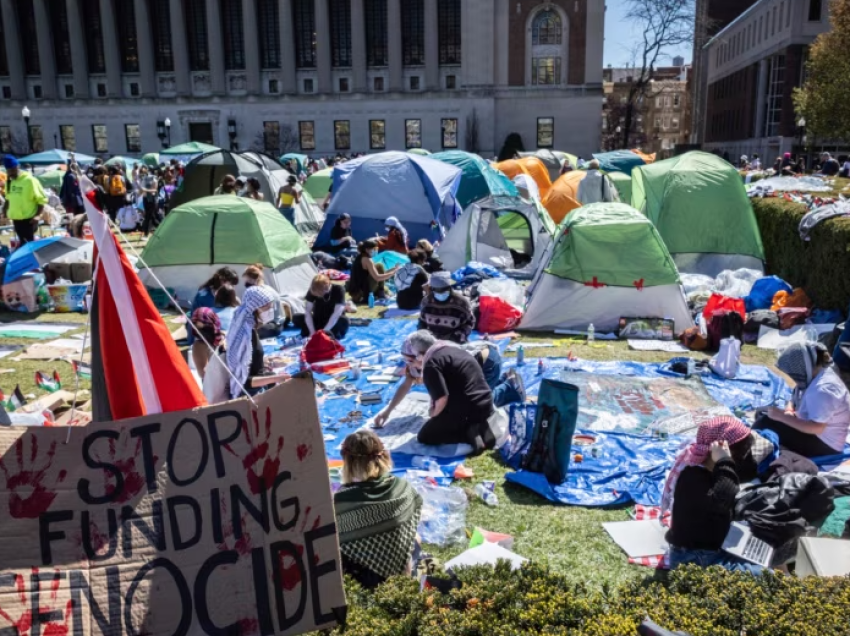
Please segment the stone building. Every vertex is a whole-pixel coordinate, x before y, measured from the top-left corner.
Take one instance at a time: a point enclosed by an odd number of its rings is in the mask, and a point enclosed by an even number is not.
[[[0,0],[0,150],[7,152],[54,146],[90,154],[134,156],[190,140],[226,147],[327,154],[412,148],[476,150],[487,156],[497,153],[508,133],[519,132],[526,147],[552,147],[587,156],[600,146],[604,0],[187,0]],[[30,110],[29,135],[21,115],[24,105]]]

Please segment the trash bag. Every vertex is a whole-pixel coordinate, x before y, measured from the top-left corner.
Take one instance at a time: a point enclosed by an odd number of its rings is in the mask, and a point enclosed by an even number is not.
[[[522,287],[515,280],[508,278],[502,279],[489,279],[482,282],[478,288],[480,296],[489,296],[501,298],[520,310],[524,305],[525,294]]]
[[[746,313],[745,304],[742,299],[728,297],[718,294],[712,294],[702,314],[708,322],[716,312],[723,311],[734,311],[741,314],[742,322],[746,320]]]
[[[467,542],[466,531],[466,514],[468,506],[468,501],[466,495],[462,489],[455,487],[447,487],[434,485],[423,480],[412,483],[414,488],[420,495],[423,501],[418,532],[422,542],[443,547]]]
[[[452,273],[452,279],[457,282],[461,281],[467,276],[473,274],[478,274],[485,278],[507,278],[504,274],[494,267],[480,262],[471,261],[464,267],[460,268]]]
[[[771,308],[775,296],[778,292],[783,291],[790,293],[793,291],[790,285],[777,276],[770,276],[759,279],[755,282],[749,294],[745,299],[746,310],[748,313],[759,310],[767,310]]]
[[[742,268],[735,270],[725,270],[720,273],[715,280],[714,291],[725,296],[735,298],[745,298],[750,292],[755,282],[762,278],[763,273],[757,270]]]
[[[479,303],[479,310],[480,316],[478,321],[477,330],[482,333],[501,333],[512,330],[519,325],[523,312],[515,306],[499,297],[491,296],[481,296]]]

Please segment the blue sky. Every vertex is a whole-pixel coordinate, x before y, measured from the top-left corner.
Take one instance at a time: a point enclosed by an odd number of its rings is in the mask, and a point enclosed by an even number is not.
[[[607,0],[605,27],[604,64],[606,68],[610,64],[616,67],[622,67],[631,61],[631,48],[640,41],[640,30],[632,26],[625,18],[626,11],[625,0]],[[686,63],[690,63],[692,58],[692,45],[688,44],[667,51],[668,57],[660,61],[662,65],[670,65],[673,56],[680,55],[684,57]]]

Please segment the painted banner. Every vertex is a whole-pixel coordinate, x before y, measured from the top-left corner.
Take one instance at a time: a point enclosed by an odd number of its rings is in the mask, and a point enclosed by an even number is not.
[[[339,550],[326,460],[311,379],[294,379],[256,398],[256,408],[247,399],[186,411],[74,428],[0,427],[0,636],[151,636],[296,634],[334,626],[346,619]]]

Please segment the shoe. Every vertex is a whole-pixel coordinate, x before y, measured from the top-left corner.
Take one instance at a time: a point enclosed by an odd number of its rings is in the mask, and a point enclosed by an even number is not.
[[[512,368],[507,374],[506,383],[518,393],[521,405],[526,402],[527,396],[524,385],[524,382],[521,376]]]

